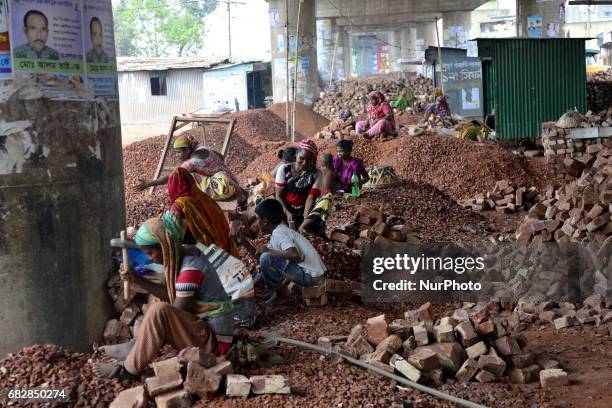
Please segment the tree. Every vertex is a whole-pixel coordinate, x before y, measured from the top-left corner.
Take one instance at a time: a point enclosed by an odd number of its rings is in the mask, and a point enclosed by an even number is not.
[[[217,0],[116,0],[114,7],[115,31],[118,56],[145,56],[149,57],[184,56],[193,55],[203,47],[204,25],[204,17],[215,9],[217,5]]]

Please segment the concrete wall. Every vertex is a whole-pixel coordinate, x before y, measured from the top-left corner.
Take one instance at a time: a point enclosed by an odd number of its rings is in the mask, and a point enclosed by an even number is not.
[[[203,108],[204,101],[202,79],[202,69],[197,68],[193,69],[168,70],[166,78],[167,95],[151,96],[150,71],[119,72],[118,78],[122,123],[127,124],[169,123],[173,116],[191,112]]]
[[[90,350],[92,341],[100,339],[110,311],[106,282],[112,270],[110,239],[118,233],[125,223],[119,103],[99,101],[53,101],[44,97],[41,83],[31,78],[15,81],[3,81],[0,90],[0,261],[0,356],[35,343],[51,343],[81,351]]]

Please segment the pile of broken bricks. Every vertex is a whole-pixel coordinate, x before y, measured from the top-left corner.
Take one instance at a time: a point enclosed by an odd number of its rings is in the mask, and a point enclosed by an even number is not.
[[[380,91],[385,95],[388,101],[396,99],[400,93],[402,89],[395,81],[385,78],[377,78],[375,79],[347,80],[338,82],[338,88],[336,92],[327,91],[322,98],[316,101],[313,106],[313,110],[321,115],[326,117],[331,120],[337,118],[340,111],[344,109],[350,109],[354,118],[358,119],[367,112],[366,110],[369,93],[375,90]],[[414,95],[424,95],[429,96],[433,95],[433,81],[423,76],[412,73],[403,75],[405,86],[411,90]]]
[[[417,243],[418,239],[400,217],[385,215],[382,211],[368,208],[361,206],[353,223],[345,225],[342,227],[333,231],[330,235],[330,240],[342,243],[353,249],[354,254],[361,256],[367,244],[371,242],[406,242]]]
[[[390,373],[397,372],[413,382],[440,384],[447,378],[463,382],[476,381],[484,383],[507,379],[514,383],[529,383],[539,381],[543,386],[567,384],[567,374],[558,367],[558,361],[538,359],[526,350],[527,340],[523,335],[514,336],[510,334],[507,319],[502,316],[499,303],[490,302],[478,304],[467,304],[461,309],[456,309],[452,315],[437,319],[433,314],[430,303],[426,303],[417,309],[406,312],[404,318],[388,323],[385,314],[368,319],[365,325],[356,325],[347,336],[330,336],[318,338],[319,345],[335,352],[359,359]]]
[[[600,294],[593,294],[585,299],[582,303],[582,307],[578,309],[574,304],[567,302],[560,303],[550,302],[544,302],[535,308],[523,304],[518,308],[517,313],[524,316],[532,316],[530,320],[539,319],[540,323],[548,324],[552,324],[556,330],[563,330],[571,327],[580,326],[592,326],[598,335],[605,336],[612,336],[612,302],[610,298],[606,298]]]
[[[123,286],[119,274],[115,274],[108,280],[108,292],[114,303],[114,307],[117,317],[108,321],[105,327],[103,337],[106,344],[111,344],[124,343],[134,337],[144,317],[144,314],[151,305],[161,300],[152,295],[148,294],[134,284],[131,285],[128,298],[124,299]]]
[[[212,400],[222,389],[227,397],[248,397],[251,393],[255,395],[268,394],[291,394],[291,388],[287,379],[281,375],[256,375],[249,378],[239,374],[234,374],[231,362],[218,359],[214,354],[208,353],[197,347],[191,347],[181,351],[178,356],[151,364],[155,375],[145,379],[145,385],[131,388],[120,393],[111,404],[110,408],[139,407],[146,407],[149,400],[153,399],[157,408],[184,408],[191,407],[195,400]]]
[[[576,242],[593,241],[601,243],[608,242],[612,231],[611,211],[612,207],[612,146],[600,150],[590,157],[585,163],[579,162],[581,175],[576,179],[555,190],[551,187],[546,191],[541,201],[532,206],[527,216],[517,230],[515,237],[518,242],[562,242],[571,241]]]
[[[494,210],[504,213],[512,213],[530,209],[533,204],[537,201],[539,194],[538,188],[532,186],[529,188],[513,186],[508,180],[499,180],[491,191],[485,193],[481,193],[470,199],[459,200],[458,204],[467,209],[478,212],[486,210]]]

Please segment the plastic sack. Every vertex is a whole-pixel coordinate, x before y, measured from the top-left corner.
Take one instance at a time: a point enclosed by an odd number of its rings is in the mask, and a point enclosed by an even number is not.
[[[252,298],[254,295],[254,283],[251,275],[241,260],[232,256],[224,250],[213,244],[208,246],[197,242],[196,247],[201,250],[210,263],[215,269],[226,292],[230,296],[233,302],[239,299]]]

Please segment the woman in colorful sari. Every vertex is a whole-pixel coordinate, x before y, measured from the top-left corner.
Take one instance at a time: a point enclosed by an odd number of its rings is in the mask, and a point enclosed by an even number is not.
[[[200,189],[216,201],[221,201],[230,199],[235,197],[240,203],[246,200],[247,196],[234,175],[225,164],[220,156],[215,152],[205,147],[195,147],[194,142],[181,135],[176,140],[173,146],[178,153],[182,163],[180,167],[185,168],[195,176],[197,185]],[[149,187],[163,185],[168,182],[169,176],[162,176],[156,180],[148,181],[141,180],[139,184],[136,186],[136,190],[141,191]]]
[[[367,121],[357,121],[356,128],[357,133],[370,139],[380,135],[396,135],[397,133],[393,110],[381,92],[377,91],[374,91],[369,94],[368,117]]]
[[[194,177],[186,169],[179,167],[169,176],[167,189],[170,205],[170,209],[161,217],[171,238],[180,242],[192,244],[200,242],[206,245],[214,244],[235,257],[239,257],[238,247],[233,239],[229,237],[229,224],[222,210],[212,198],[204,193],[197,187]]]
[[[443,117],[450,115],[450,109],[447,97],[443,93],[441,88],[435,88],[435,95],[436,101],[434,104],[430,104],[427,108],[425,114],[425,120],[429,120],[429,119],[432,114],[436,116]]]
[[[169,344],[178,350],[193,346],[201,347],[205,352],[224,354],[231,345],[234,332],[234,312],[232,303],[221,282],[217,273],[204,254],[194,246],[182,245],[170,237],[160,218],[151,218],[138,229],[135,240],[136,244],[156,263],[162,264],[164,268],[164,281],[161,285],[127,271],[127,278],[163,301],[154,304],[148,309],[133,341],[115,346],[114,355],[118,356],[120,348],[123,348],[124,362],[115,364],[102,363],[94,366],[94,371],[101,377],[127,379],[134,378],[143,372],[154,359],[164,345]]]
[[[295,167],[290,164],[285,165],[278,170],[276,177],[276,197],[281,203],[286,217],[290,227],[293,229],[300,227],[305,218],[309,215],[314,206],[316,199],[320,196],[323,183],[323,176],[321,170],[317,169],[316,164],[318,152],[316,144],[311,140],[306,139],[300,142],[297,163]]]
[[[247,195],[240,185],[238,181],[231,171],[225,164],[219,154],[205,147],[198,147],[190,159],[182,163],[180,167],[184,168],[191,172],[194,176],[197,184],[200,189],[216,201],[225,200],[235,197],[239,202],[246,199]]]

